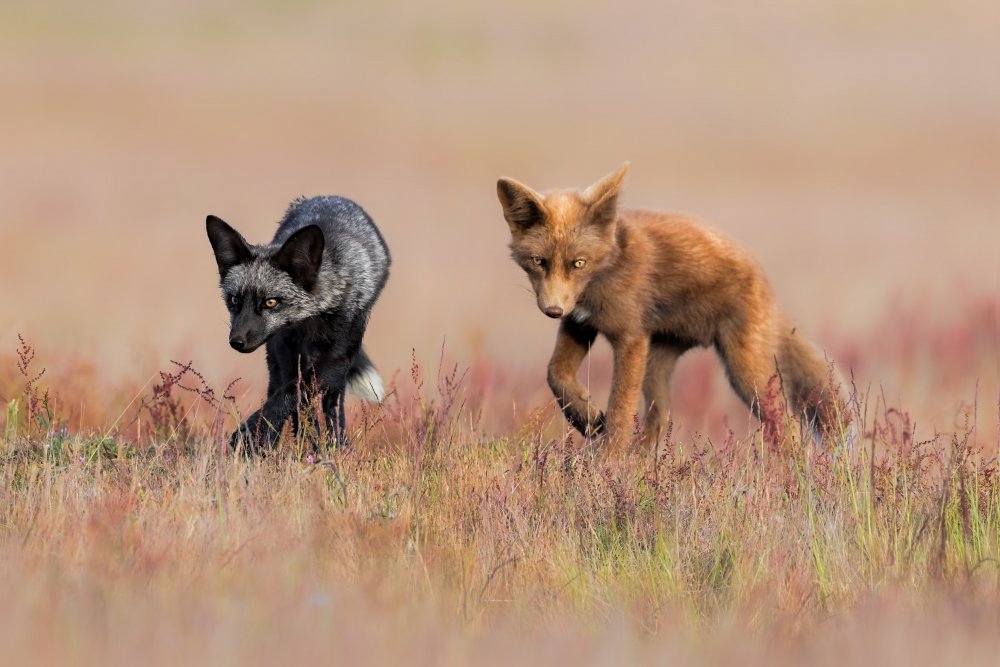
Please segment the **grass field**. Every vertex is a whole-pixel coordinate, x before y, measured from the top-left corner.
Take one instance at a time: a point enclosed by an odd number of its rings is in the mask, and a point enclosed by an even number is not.
[[[106,1],[54,2],[0,4],[0,280],[0,657],[8,664],[382,664],[997,665],[1000,654],[1000,296],[998,6],[977,0],[894,2],[764,0],[743,6],[636,1],[471,3]],[[783,307],[850,380],[857,438],[820,445],[802,440],[794,425],[768,439],[729,389],[711,351],[683,358],[673,384],[675,423],[668,440],[648,456],[596,462],[559,417],[543,378],[555,328],[537,309],[506,249],[507,233],[493,189],[502,174],[544,188],[587,184],[628,158],[625,205],[694,213],[741,241],[762,261]],[[394,390],[384,407],[350,405],[351,450],[315,451],[291,438],[264,460],[234,458],[223,446],[237,418],[258,406],[266,381],[263,358],[232,353],[203,218],[223,216],[255,242],[264,241],[292,197],[328,193],[353,197],[375,217],[395,256],[389,284],[374,312],[365,345]],[[581,372],[602,402],[609,383],[608,347],[602,342]]]
[[[70,405],[102,403],[98,395],[57,394],[45,388],[35,351],[24,343],[4,370],[8,402],[2,452],[3,598],[0,643],[13,662],[120,664],[228,664],[324,661],[372,664],[547,664],[572,660],[581,664],[995,664],[1000,646],[1000,487],[996,420],[978,413],[1000,411],[1000,403],[970,404],[956,413],[957,430],[920,429],[911,415],[876,392],[858,390],[854,423],[861,437],[825,447],[801,441],[792,424],[782,437],[768,439],[758,428],[717,440],[704,436],[670,437],[651,455],[599,461],[556,418],[551,404],[517,416],[492,399],[488,368],[427,370],[415,361],[381,407],[354,405],[351,450],[331,453],[288,435],[274,455],[250,461],[229,454],[226,443],[236,404],[227,391],[209,388],[194,370],[174,364],[138,393],[105,393],[111,424],[73,429]]]

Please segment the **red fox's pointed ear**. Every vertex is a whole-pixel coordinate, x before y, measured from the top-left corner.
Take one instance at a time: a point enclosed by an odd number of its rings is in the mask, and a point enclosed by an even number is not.
[[[583,194],[583,198],[591,205],[596,204],[609,196],[614,196],[620,188],[622,182],[629,169],[630,163],[626,161],[619,166],[615,171],[607,175],[589,187]]]
[[[629,162],[624,162],[614,171],[587,188],[582,195],[585,202],[590,206],[594,222],[611,222],[616,219],[617,199],[622,182],[629,168]]]
[[[543,197],[532,189],[512,179],[502,178],[497,181],[497,194],[503,209],[503,213],[513,235],[543,222],[545,218],[545,210],[542,202]]]

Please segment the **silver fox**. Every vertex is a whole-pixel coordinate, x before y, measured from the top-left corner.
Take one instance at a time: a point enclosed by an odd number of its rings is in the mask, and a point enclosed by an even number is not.
[[[217,216],[208,215],[205,226],[216,258],[223,297],[231,315],[230,346],[246,354],[266,344],[269,379],[267,397],[262,408],[250,416],[232,435],[231,445],[252,452],[274,444],[288,418],[298,432],[298,407],[307,404],[313,390],[320,392],[328,429],[340,445],[345,444],[344,393],[346,389],[366,400],[380,402],[384,396],[382,381],[361,345],[372,308],[387,281],[391,259],[387,245],[371,218],[359,205],[341,196],[298,198],[288,208],[271,243],[263,245],[250,245],[237,231]]]

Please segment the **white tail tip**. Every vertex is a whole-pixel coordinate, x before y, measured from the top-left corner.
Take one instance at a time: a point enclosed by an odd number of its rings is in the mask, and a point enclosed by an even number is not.
[[[385,396],[384,387],[381,379],[374,367],[369,366],[365,370],[351,378],[348,384],[348,391],[354,395],[366,401],[376,403],[381,403]]]

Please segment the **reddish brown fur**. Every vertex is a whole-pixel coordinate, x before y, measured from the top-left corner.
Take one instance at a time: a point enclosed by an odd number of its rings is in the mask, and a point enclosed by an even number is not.
[[[716,347],[736,393],[760,417],[757,400],[778,368],[795,411],[817,419],[824,433],[833,427],[835,411],[823,408],[829,373],[825,360],[813,346],[799,337],[774,302],[772,289],[756,259],[720,232],[680,215],[617,209],[618,194],[628,163],[584,191],[556,191],[543,195],[511,179],[498,180],[498,194],[512,234],[511,256],[527,272],[542,312],[562,319],[548,374],[549,383],[568,420],[588,437],[607,431],[613,451],[629,440],[641,390],[647,403],[645,423],[646,444],[658,440],[669,416],[669,381],[676,359],[692,346]],[[607,414],[602,414],[592,406],[587,392],[575,375],[598,332],[606,336],[614,349],[614,370]],[[582,268],[573,264],[584,259]]]

